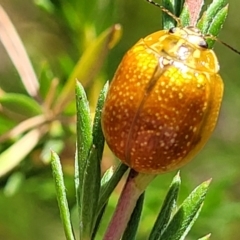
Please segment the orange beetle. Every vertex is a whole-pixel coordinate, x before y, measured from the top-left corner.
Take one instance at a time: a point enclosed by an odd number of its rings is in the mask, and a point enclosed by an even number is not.
[[[110,148],[121,161],[138,172],[154,174],[167,172],[179,168],[191,160],[200,150],[209,138],[216,124],[223,94],[223,83],[219,73],[219,64],[214,52],[208,48],[205,38],[196,27],[178,27],[167,30],[158,31],[138,41],[125,55],[117,70],[111,83],[102,114],[102,126],[106,141]]]

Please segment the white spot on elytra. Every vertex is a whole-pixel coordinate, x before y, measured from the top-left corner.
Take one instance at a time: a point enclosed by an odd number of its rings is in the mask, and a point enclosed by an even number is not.
[[[163,134],[168,137],[170,136],[170,133],[166,132]]]

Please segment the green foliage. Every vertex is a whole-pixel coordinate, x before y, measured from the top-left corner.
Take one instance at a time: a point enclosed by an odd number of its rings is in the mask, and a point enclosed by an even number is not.
[[[70,213],[67,200],[65,187],[64,182],[62,169],[60,160],[56,153],[52,152],[52,161],[53,177],[54,177],[57,195],[58,204],[59,204],[60,213],[63,223],[65,234],[67,240],[73,240],[75,239],[74,235],[70,218]]]
[[[180,183],[180,177],[178,173],[173,180],[173,181],[169,189],[166,197],[161,210],[157,218],[153,227],[150,235],[149,240],[152,240],[160,238],[163,234],[163,233],[166,229],[168,223],[171,217],[172,212],[175,210],[177,202],[177,198],[179,193],[181,181]]]
[[[27,49],[27,53],[17,33],[5,32],[11,36],[7,40],[11,47],[3,44],[13,63],[15,69],[1,69],[0,85],[0,182],[2,189],[0,196],[1,215],[0,219],[1,227],[0,234],[2,239],[65,239],[59,223],[59,216],[56,204],[54,185],[49,167],[50,149],[54,150],[51,156],[59,206],[65,233],[67,239],[74,239],[74,230],[77,237],[101,239],[109,222],[109,216],[115,207],[116,194],[112,194],[128,168],[121,163],[117,168],[110,167],[101,178],[100,163],[101,165],[104,140],[100,125],[100,116],[108,85],[101,90],[106,79],[110,79],[123,54],[135,41],[157,29],[162,15],[161,11],[142,1],[132,3],[128,1],[87,1],[35,0],[32,6],[29,1],[6,3],[4,7],[11,17]],[[201,185],[183,202],[183,198],[198,182],[208,178],[208,174],[215,177],[199,220],[188,235],[190,239],[197,239],[206,232],[213,232],[211,239],[232,239],[238,235],[239,212],[238,195],[235,186],[238,182],[239,143],[240,139],[238,120],[240,116],[237,110],[240,106],[238,90],[240,86],[237,80],[238,67],[234,67],[240,59],[224,55],[222,74],[230,77],[226,81],[226,95],[222,118],[213,140],[196,160],[198,167],[191,164],[183,170],[184,179],[181,192],[179,190],[180,182],[174,180],[164,201],[164,197],[171,175],[158,177],[139,199],[123,238],[145,240],[150,235],[149,239],[179,239],[186,234],[201,209],[207,187],[205,182]],[[218,36],[227,15],[228,7],[227,1],[214,1],[203,14],[197,26],[206,34]],[[180,18],[183,26],[188,25],[190,18],[188,10],[184,7],[182,12],[183,1],[166,1],[162,4]],[[235,42],[235,31],[231,36],[231,29],[237,28],[234,17],[229,16],[232,26],[226,29],[225,39],[231,44]],[[25,24],[19,25],[11,8],[18,14],[35,17],[33,21],[30,17]],[[171,17],[163,13],[164,28],[168,29],[176,23]],[[112,50],[121,35],[120,26],[115,24],[117,18],[124,26],[123,39],[118,47]],[[75,107],[74,92],[77,78],[82,84],[77,83],[76,93],[77,97],[77,108]],[[2,23],[9,30],[12,26],[10,20]],[[73,160],[77,136],[77,148],[74,168]],[[232,15],[239,4],[233,1]],[[177,205],[177,197],[184,203],[178,209]],[[104,159],[110,159],[108,152],[107,157],[103,157],[103,166],[108,165]],[[25,31],[23,26],[27,27],[34,24],[30,31]],[[163,200],[160,213],[155,212]],[[189,218],[187,223],[183,213],[187,213]],[[45,49],[38,47],[42,40]],[[75,116],[77,116],[77,135],[75,124]],[[210,47],[215,42],[209,38]],[[116,161],[111,158],[111,164],[115,165]],[[73,174],[75,170],[75,182],[73,185]],[[97,102],[96,112],[93,118],[95,106]],[[200,239],[210,239],[208,235]],[[100,94],[98,103],[95,97]],[[35,26],[37,32],[31,33]],[[179,233],[177,228],[185,231]],[[233,71],[229,72],[230,66]]]
[[[7,109],[17,115],[19,115],[23,117],[23,118],[27,118],[42,114],[42,110],[40,105],[33,99],[29,97],[22,94],[7,93],[0,97],[0,103],[2,106],[2,107]]]
[[[209,34],[213,36],[218,36],[220,28],[221,29],[222,28],[227,16],[228,12],[228,8],[227,1],[223,0],[220,1],[214,0],[207,10],[202,16],[197,25],[197,26],[201,31],[204,34]],[[211,49],[214,43],[214,39],[209,38],[208,40],[208,44]]]
[[[97,36],[93,35],[88,41],[88,46],[85,51],[81,51],[82,47],[78,50],[78,60],[73,68],[69,67],[67,73],[69,77],[61,83],[54,74],[49,64],[45,64],[42,69],[38,80],[27,55],[23,45],[16,32],[6,29],[4,33],[9,39],[1,38],[9,55],[12,59],[18,72],[23,85],[30,96],[18,93],[0,92],[0,97],[1,111],[0,120],[7,116],[9,120],[9,126],[5,126],[4,133],[0,140],[1,142],[15,138],[17,143],[19,136],[24,136],[29,130],[44,128],[41,132],[41,136],[36,135],[32,142],[31,147],[21,145],[25,153],[18,157],[18,161],[8,160],[9,164],[8,170],[5,174],[10,171],[31,152],[33,148],[40,144],[43,139],[47,138],[48,142],[54,140],[55,136],[51,134],[56,126],[53,122],[58,123],[58,130],[62,138],[67,138],[66,134],[72,134],[73,121],[72,120],[75,114],[74,101],[74,93],[76,79],[86,86],[90,87],[92,83],[92,79],[97,76],[109,50],[116,44],[120,36],[121,30],[120,25],[114,25]],[[67,3],[44,1],[39,1],[36,3],[59,19],[63,16],[67,22],[64,24],[71,22],[76,24],[82,20],[83,16],[77,14],[77,10],[87,7],[84,2],[80,3],[74,1]],[[85,37],[89,31],[98,32],[98,24],[94,30],[93,26],[89,27],[88,21],[84,24],[80,23],[81,29],[75,25],[70,26],[76,32],[72,35],[72,42],[77,35]],[[84,131],[80,137],[79,142],[86,137],[89,145],[91,143],[90,122],[88,123],[89,129],[83,122],[78,123],[83,124]],[[59,59],[60,62],[74,62],[76,59],[66,54]],[[2,23],[8,25],[10,29],[14,27],[4,11],[2,13],[8,20]],[[5,151],[14,156],[11,146],[7,146]],[[13,128],[10,120],[13,120],[18,124]],[[66,149],[59,148],[59,154]],[[75,16],[75,21],[67,18]],[[11,42],[12,46],[7,45],[7,41]],[[66,69],[60,68],[63,74]],[[74,45],[73,48],[77,49],[78,45]],[[88,113],[83,113],[90,115],[90,111],[88,108]],[[40,151],[45,148],[40,146]],[[74,144],[74,142],[69,142],[69,144]],[[1,153],[0,158],[4,158]],[[108,9],[108,8],[102,10],[104,11]]]
[[[102,202],[99,192],[101,183],[101,191],[105,190],[109,193],[108,196],[109,197],[113,189],[111,185],[106,183],[113,181],[114,176],[111,167],[106,173],[100,181],[100,163],[97,154],[97,146],[93,145],[89,147],[85,145],[88,151],[84,151],[81,145],[77,144],[77,153],[81,150],[89,153],[85,159],[77,157],[77,167],[82,163],[83,169],[77,173],[75,182],[77,193],[80,189],[80,194],[77,194],[77,200],[79,212],[80,239],[92,239],[96,235],[96,231],[103,215],[108,199],[105,200],[99,210],[95,207]],[[191,193],[174,215],[180,186],[180,176],[177,174],[170,187],[161,210],[155,223],[151,233],[149,239],[153,240],[162,239],[183,239],[190,230],[193,224],[196,220],[202,207],[208,187],[209,182],[204,182]],[[63,181],[61,169],[59,165],[59,159],[55,154],[52,161],[53,167],[54,177],[56,184],[58,202],[67,239],[72,239],[74,235],[71,231],[70,217],[66,208],[66,193]],[[142,210],[144,198],[144,193],[139,197],[126,229],[123,234],[123,239],[135,239],[136,236]],[[77,98],[81,101],[86,101],[84,91],[83,93],[82,88],[78,83],[77,88]],[[97,139],[102,139],[102,132],[97,131],[94,135]],[[89,115],[78,114],[79,118],[84,118],[88,122]],[[145,185],[143,182],[146,177],[142,176],[138,182],[138,184]],[[77,104],[77,113],[82,112],[81,104]],[[133,194],[134,189],[128,193],[128,198],[131,198],[131,194]],[[102,102],[102,94],[100,94],[99,102]],[[72,238],[69,238],[69,232],[72,234]],[[103,93],[106,94],[106,88],[104,88]],[[84,131],[80,127],[79,131]],[[124,215],[124,210],[120,213]],[[116,180],[119,181],[120,177]],[[120,168],[116,171],[117,173]]]

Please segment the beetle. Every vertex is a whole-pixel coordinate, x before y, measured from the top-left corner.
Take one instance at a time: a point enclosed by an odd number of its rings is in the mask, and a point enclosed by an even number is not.
[[[206,37],[194,26],[179,26],[155,32],[140,40],[126,53],[116,71],[110,86],[102,112],[102,128],[108,146],[121,161],[136,171],[151,174],[165,173],[179,168],[191,160],[202,148],[209,138],[216,125],[222,100],[224,85],[219,73],[219,63],[214,51],[208,48]]]

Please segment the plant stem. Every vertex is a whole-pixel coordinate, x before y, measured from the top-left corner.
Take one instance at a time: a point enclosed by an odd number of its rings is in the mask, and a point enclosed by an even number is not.
[[[191,26],[195,26],[199,17],[202,7],[204,3],[204,1],[202,0],[186,0],[185,2],[185,6],[187,6],[190,13],[190,24]]]
[[[126,227],[133,211],[136,205],[136,203],[141,194],[143,193],[148,185],[156,176],[157,175],[152,175],[140,173],[138,173],[133,170],[131,170],[129,174],[128,178],[123,189],[120,197],[115,211],[104,237],[104,240],[119,240],[123,234]]]

